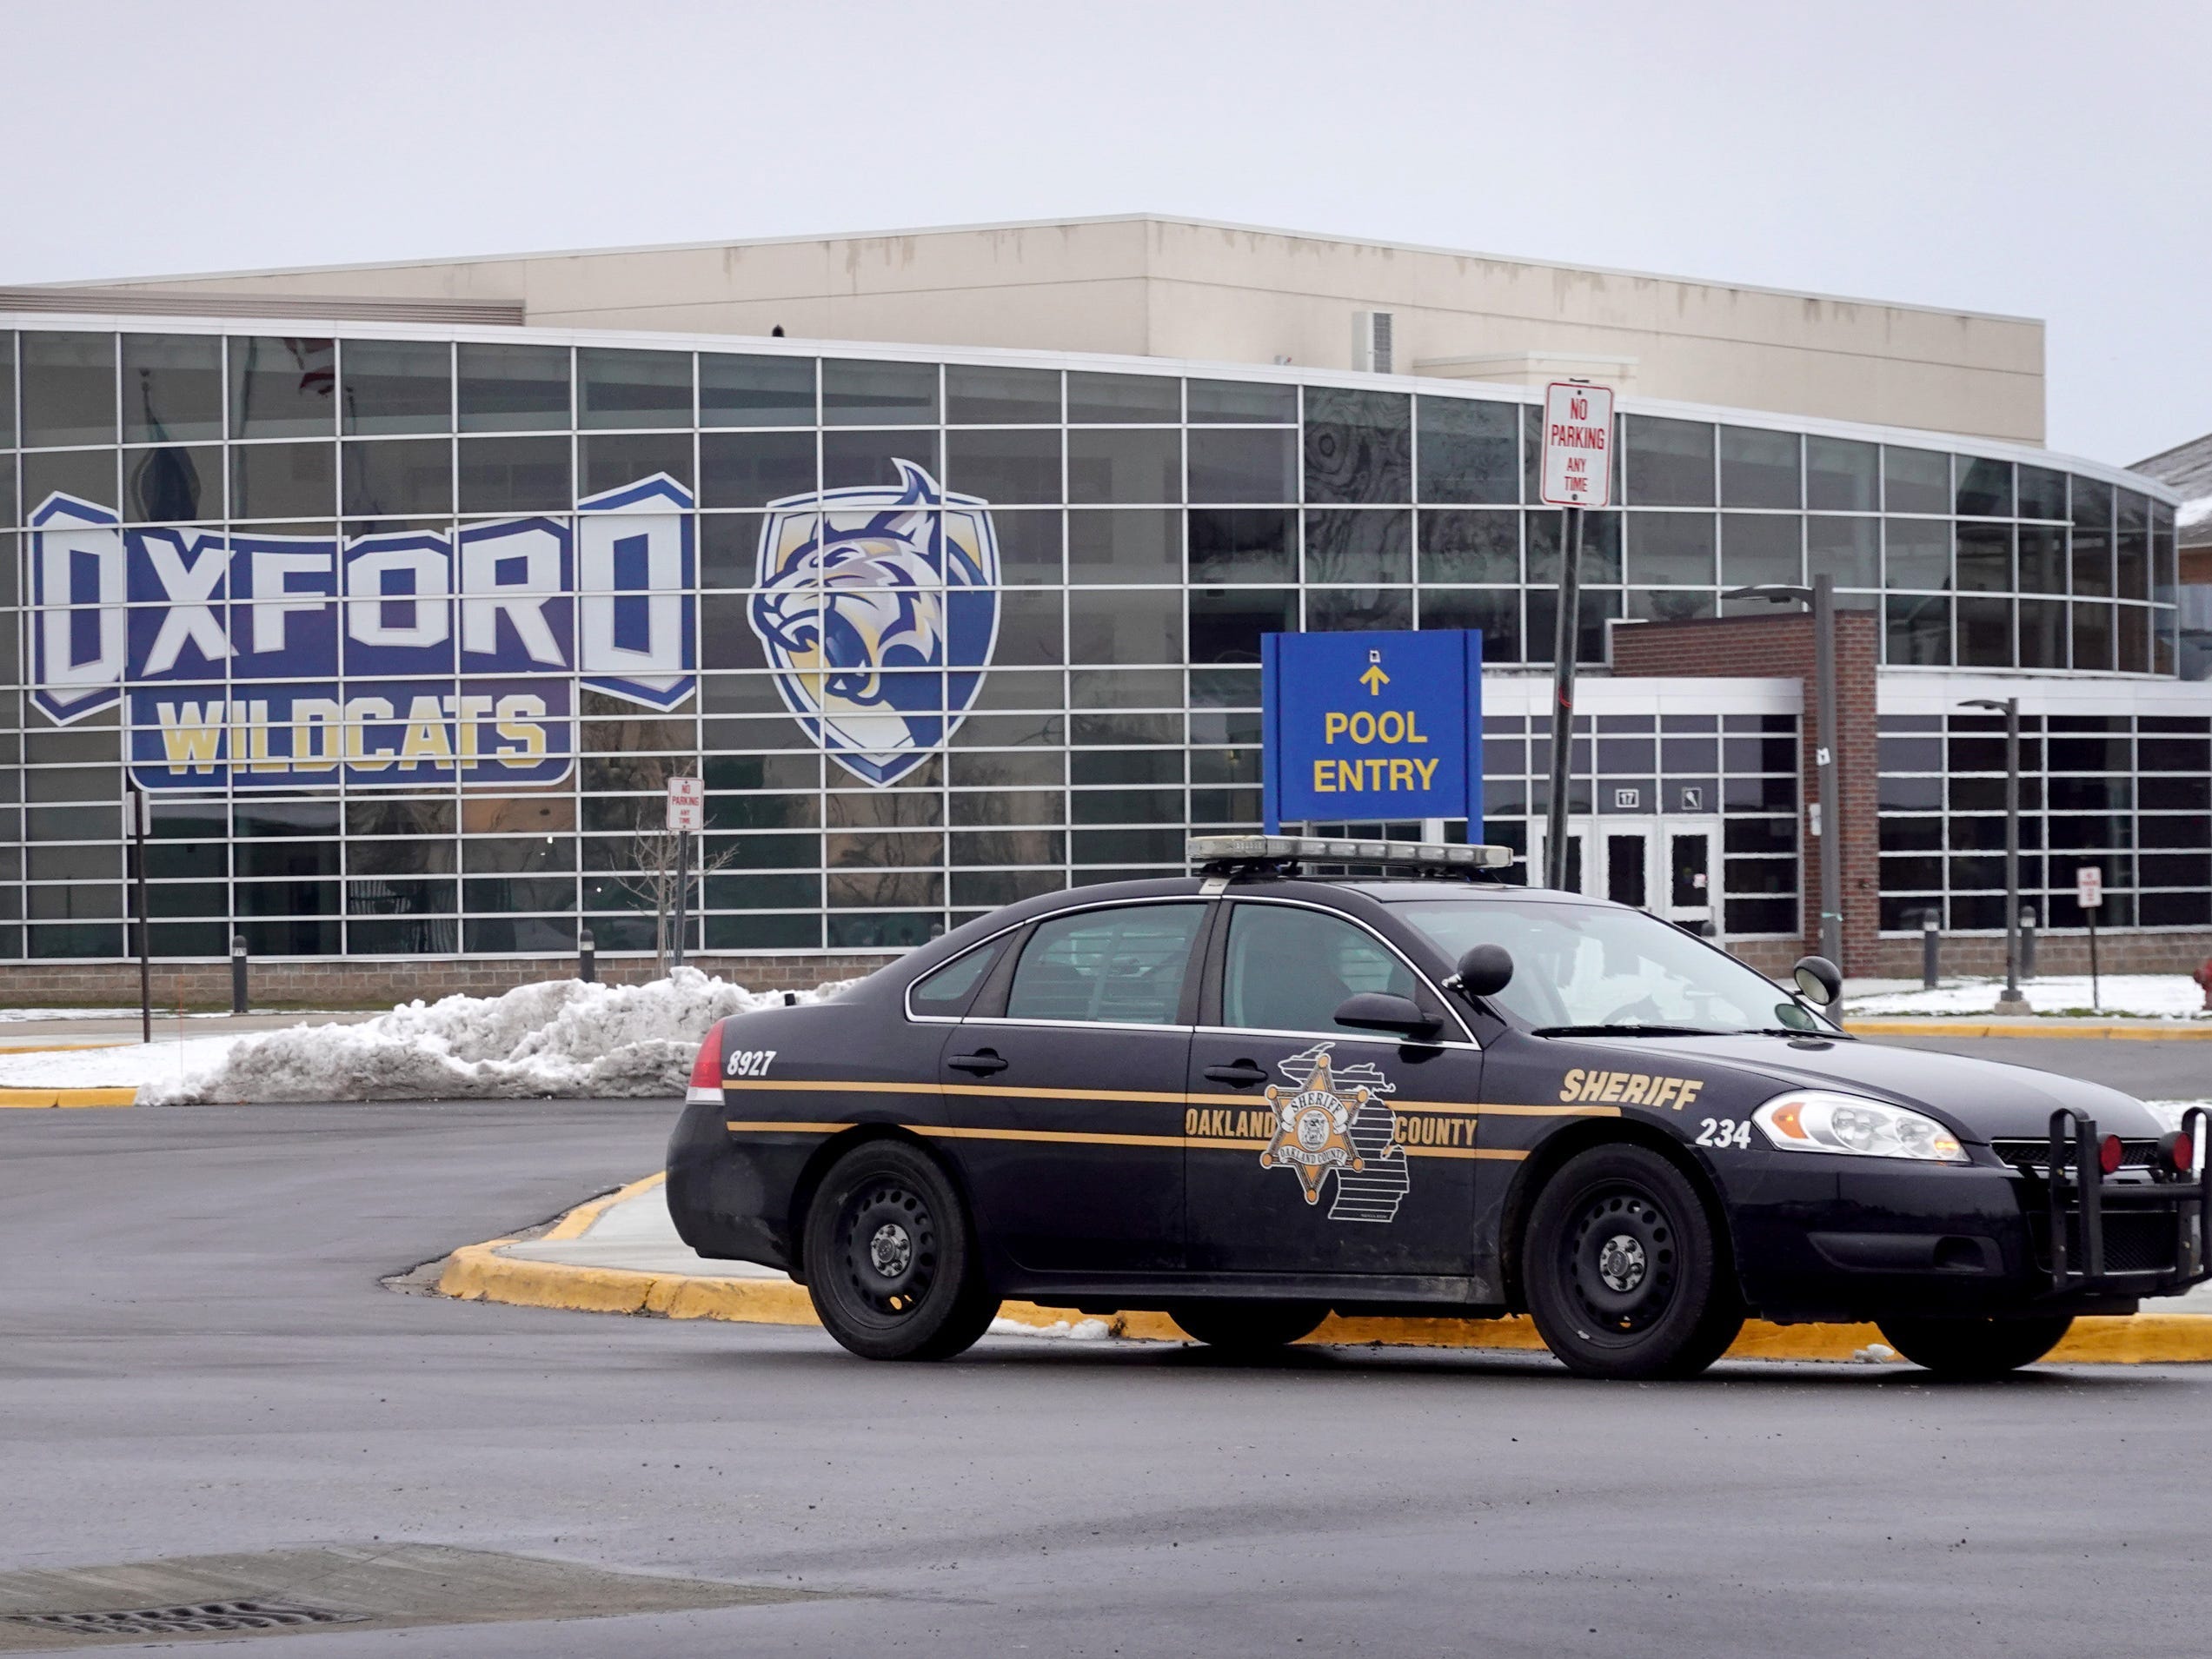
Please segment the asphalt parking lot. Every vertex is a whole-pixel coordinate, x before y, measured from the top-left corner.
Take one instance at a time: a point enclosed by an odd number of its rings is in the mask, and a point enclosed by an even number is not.
[[[1316,1348],[1252,1368],[1162,1345],[992,1338],[959,1363],[925,1369],[864,1364],[809,1331],[549,1312],[393,1294],[380,1279],[462,1243],[540,1219],[657,1161],[671,1109],[637,1102],[0,1112],[0,1574],[212,1553],[435,1543],[613,1569],[820,1593],[810,1599],[591,1619],[314,1633],[316,1654],[1141,1653],[1832,1654],[1884,1652],[2175,1654],[2201,1644],[2207,1557],[2202,1421],[2212,1401],[2212,1369],[2044,1368],[2001,1384],[1944,1388],[1906,1367],[1726,1364],[1697,1384],[1585,1384],[1540,1357]],[[2137,1054],[2156,1044],[2053,1044]]]

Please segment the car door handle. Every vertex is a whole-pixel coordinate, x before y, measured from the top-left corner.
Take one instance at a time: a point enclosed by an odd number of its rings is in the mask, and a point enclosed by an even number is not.
[[[951,1067],[978,1075],[989,1075],[1006,1069],[1009,1063],[991,1049],[986,1048],[974,1054],[950,1057],[946,1063]]]
[[[1247,1088],[1265,1082],[1268,1074],[1265,1070],[1250,1059],[1240,1059],[1232,1064],[1205,1068],[1204,1075],[1207,1079],[1241,1088]]]

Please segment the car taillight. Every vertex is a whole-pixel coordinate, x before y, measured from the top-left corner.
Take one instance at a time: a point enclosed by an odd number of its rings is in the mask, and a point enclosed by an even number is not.
[[[720,1104],[723,1098],[721,1084],[722,1025],[719,1022],[709,1030],[698,1052],[692,1072],[687,1098],[691,1103]]]
[[[2107,1175],[2115,1174],[2121,1169],[2124,1157],[2124,1145],[2117,1134],[2105,1136],[2100,1144],[2099,1157],[2101,1171]]]

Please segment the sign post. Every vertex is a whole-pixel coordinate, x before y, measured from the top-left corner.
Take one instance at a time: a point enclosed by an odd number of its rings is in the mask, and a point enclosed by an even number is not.
[[[1470,842],[1482,839],[1481,634],[1478,629],[1425,631],[1274,634],[1263,636],[1263,813],[1266,833],[1279,834],[1284,821],[1466,819]]]
[[[1614,395],[1610,388],[1571,382],[1551,383],[1546,389],[1542,447],[1541,500],[1563,508],[1560,544],[1561,562],[1554,640],[1554,700],[1547,822],[1545,886],[1564,890],[1568,878],[1567,794],[1572,749],[1573,698],[1579,617],[1579,573],[1585,510],[1610,505]]]
[[[691,837],[704,829],[704,781],[696,776],[675,776],[667,780],[667,828],[676,835],[675,890],[674,906],[674,937],[670,959],[673,967],[684,965]]]
[[[2082,911],[2088,928],[2092,984],[2092,1010],[2097,1010],[2101,1005],[2096,922],[2098,911],[2102,904],[2102,866],[2078,866],[2076,872],[2077,904]]]
[[[145,791],[134,786],[126,792],[132,823],[132,879],[135,889],[136,918],[136,943],[141,993],[142,1042],[151,1044],[149,944],[149,912],[148,898],[147,839],[150,831],[150,797]]]

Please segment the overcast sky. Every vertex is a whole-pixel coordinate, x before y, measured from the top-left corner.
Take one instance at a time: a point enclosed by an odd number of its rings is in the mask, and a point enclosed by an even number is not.
[[[1272,3],[705,3],[481,0],[0,0],[13,72],[0,112],[9,178],[0,222],[0,283],[858,229],[1146,210],[2045,318],[2052,446],[2122,463],[2211,429],[2212,7],[2198,3],[1508,4],[1274,0]],[[1548,127],[1552,105],[1572,89],[1596,96],[1602,126]]]

